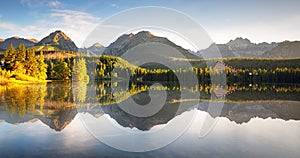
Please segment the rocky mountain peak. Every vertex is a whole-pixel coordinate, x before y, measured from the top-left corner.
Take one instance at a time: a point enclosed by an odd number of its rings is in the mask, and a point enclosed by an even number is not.
[[[120,56],[130,49],[133,48],[138,45],[152,42],[159,43],[166,45],[167,45],[176,49],[188,58],[197,58],[197,56],[191,53],[187,50],[177,45],[168,39],[164,37],[161,37],[153,35],[151,32],[147,31],[141,31],[135,34],[129,33],[131,34],[125,34],[119,37],[116,41],[112,43],[104,50],[103,54],[108,55],[116,56]]]
[[[248,46],[253,45],[250,40],[246,38],[239,37],[234,40],[231,40],[226,44],[232,48],[246,48]]]
[[[97,42],[98,43],[93,44],[92,47],[105,47],[103,45]]]
[[[49,34],[51,35],[47,36],[47,37],[51,39],[52,41],[57,42],[62,39],[63,40],[67,40],[72,41],[71,38],[68,37],[65,33],[60,30],[58,30],[56,31]]]
[[[134,35],[137,36],[155,36],[149,31],[141,31],[136,34]]]
[[[41,40],[37,45],[51,45],[57,47],[62,50],[73,51],[77,51],[78,49],[74,42],[63,32],[61,30],[57,30],[57,31],[50,33],[51,34]]]

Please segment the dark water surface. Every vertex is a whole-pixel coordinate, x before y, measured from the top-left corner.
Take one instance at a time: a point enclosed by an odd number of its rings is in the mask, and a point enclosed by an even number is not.
[[[95,85],[72,85],[68,83],[52,83],[45,85],[30,85],[1,87],[0,92],[0,157],[98,157],[102,156],[123,157],[233,157],[300,157],[300,87],[296,85],[257,85],[217,87],[206,85],[189,88],[185,88],[167,85],[163,87],[153,87],[137,84],[127,89],[112,90],[112,84],[102,83]],[[133,146],[146,137],[142,134],[151,134],[166,128],[169,124],[177,125],[166,133],[158,134],[147,140],[149,144],[165,140],[174,133],[180,133],[178,138],[161,148],[145,152],[128,152],[119,150],[102,143],[94,130],[105,131],[111,126],[137,137],[133,139],[125,138],[127,135],[121,135],[118,143],[122,146]],[[155,92],[153,96],[159,97],[161,91],[167,91],[166,103],[161,110],[152,116],[146,117],[139,117],[128,114],[117,105],[126,102],[130,98],[143,107],[150,102],[149,89]],[[208,117],[215,120],[211,130],[204,136],[199,135],[204,123]],[[200,92],[200,98],[197,100],[181,99],[180,95],[182,91],[186,91],[192,95]],[[212,102],[225,103],[218,115],[208,109]],[[193,115],[193,120],[186,122],[187,126],[183,125],[183,120]],[[187,127],[186,131],[181,127]]]

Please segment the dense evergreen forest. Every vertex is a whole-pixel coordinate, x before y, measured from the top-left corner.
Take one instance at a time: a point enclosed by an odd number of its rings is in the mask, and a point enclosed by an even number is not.
[[[182,78],[187,81],[189,80],[192,74],[196,74],[199,83],[210,83],[212,75],[217,79],[226,76],[227,82],[228,84],[235,83],[247,84],[248,83],[300,83],[300,59],[252,59],[242,58],[226,59],[222,61],[215,59],[210,60],[207,62],[214,63],[213,66],[206,66],[201,59],[197,65],[196,61],[193,61],[192,67],[188,69],[184,69],[180,68],[173,70],[166,68],[156,68],[152,69],[150,68],[138,67],[127,62],[119,57],[107,56],[101,56],[96,68],[96,80],[110,80],[112,77],[121,79],[130,77],[132,81],[178,81],[178,77]]]
[[[273,83],[300,83],[300,59],[266,59],[242,58],[214,59],[210,59],[206,60],[202,59],[193,60],[189,61],[193,67],[187,69],[179,68],[172,70],[154,63],[143,66],[136,66],[119,57],[111,56],[90,57],[86,55],[79,54],[74,54],[74,52],[67,52],[63,51],[51,52],[36,51],[33,49],[28,49],[23,45],[19,45],[16,49],[11,45],[0,59],[1,63],[0,70],[1,85],[10,82],[19,81],[42,82],[42,81],[57,80],[87,82],[90,80],[94,80],[98,81],[115,79],[118,80],[123,80],[127,78],[134,82],[149,81],[167,81],[178,82],[179,77],[188,83],[191,75],[195,74],[200,84],[210,84],[212,78],[223,80],[222,76],[226,76],[227,84],[235,84],[233,83],[244,84]]]
[[[86,61],[83,57],[70,56],[71,53],[60,51],[56,54],[56,58],[53,58],[53,53],[55,54],[55,52],[46,53],[47,59],[42,51],[36,51],[33,49],[27,49],[23,44],[19,45],[16,51],[11,44],[0,61],[1,61],[0,72],[1,84],[4,84],[8,82],[26,81],[33,82],[42,82],[46,80],[70,80],[82,82],[88,82],[89,78],[87,74]]]

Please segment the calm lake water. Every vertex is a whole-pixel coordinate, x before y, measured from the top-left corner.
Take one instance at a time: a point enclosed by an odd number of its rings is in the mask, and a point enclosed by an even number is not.
[[[189,87],[180,87],[168,84],[153,86],[146,84],[134,84],[124,88],[112,88],[113,86],[118,87],[116,82],[112,84],[104,82],[96,85],[90,85],[63,83],[52,83],[41,85],[30,85],[1,87],[0,92],[0,157],[99,157],[103,156],[112,157],[234,157],[300,157],[300,85],[234,85],[223,87],[204,85]],[[155,114],[147,117],[140,117],[127,112],[122,106],[131,100],[143,107],[151,106],[151,98],[161,98],[165,93],[164,104]],[[195,93],[199,93],[199,98],[192,97]],[[132,152],[132,148],[144,152]],[[183,100],[182,93],[188,94]],[[147,151],[155,148],[159,149]]]

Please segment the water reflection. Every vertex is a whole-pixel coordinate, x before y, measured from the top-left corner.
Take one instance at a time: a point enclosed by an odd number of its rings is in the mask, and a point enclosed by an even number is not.
[[[132,83],[127,87],[123,89],[112,90],[112,87],[122,83],[117,83],[103,82],[93,85],[88,85],[84,84],[76,85],[69,83],[64,83],[58,82],[49,84],[13,86],[1,87],[0,92],[0,119],[8,123],[15,124],[39,120],[51,128],[57,131],[63,130],[74,118],[78,112],[85,113],[89,113],[97,118],[107,114],[123,127],[136,128],[143,131],[147,131],[157,125],[165,124],[184,112],[192,109],[196,109],[207,112],[208,107],[211,97],[219,97],[225,104],[221,113],[221,117],[225,117],[237,123],[246,123],[254,117],[264,118],[279,118],[285,120],[300,120],[300,108],[299,104],[300,94],[300,87],[296,85],[233,85],[222,87],[215,85],[200,85],[188,87],[182,87],[173,83],[160,83],[164,86],[151,86],[153,83]],[[130,97],[142,106],[149,102],[149,89],[157,91],[167,90],[167,98],[166,103],[162,109],[154,115],[149,117],[137,117],[129,114],[122,110],[117,104],[124,101]],[[180,97],[181,91],[186,91],[192,95],[196,92],[200,92],[200,97],[197,104],[191,104],[191,99],[181,100]],[[179,103],[183,103],[183,108],[179,108]],[[226,97],[222,96],[223,90]],[[216,117],[211,114],[212,117]]]
[[[71,88],[70,84],[62,84],[54,83],[52,84],[28,85],[21,85],[16,86],[14,85],[6,87],[2,87],[0,95],[1,95],[0,103],[1,111],[0,118],[6,122],[14,124],[22,123],[38,119],[51,128],[57,130],[55,131],[60,131],[66,127],[73,119],[77,113],[76,106],[73,101],[71,96]]]

